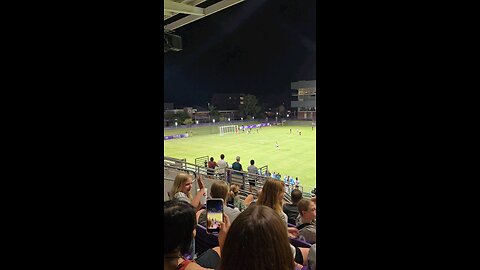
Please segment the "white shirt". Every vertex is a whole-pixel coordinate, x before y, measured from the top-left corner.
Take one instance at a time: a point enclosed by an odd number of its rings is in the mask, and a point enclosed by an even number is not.
[[[227,162],[223,160],[219,160],[217,163],[219,170],[217,171],[221,174],[225,173],[225,168],[229,167],[228,166]]]

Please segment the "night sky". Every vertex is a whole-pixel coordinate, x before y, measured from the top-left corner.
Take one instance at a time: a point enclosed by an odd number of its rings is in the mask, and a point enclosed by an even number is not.
[[[278,107],[283,101],[289,107],[291,91],[290,86],[291,81],[316,80],[316,0],[247,0],[231,7],[177,29],[174,34],[182,36],[183,50],[179,52],[169,52],[164,55],[164,91],[165,102],[174,102],[175,106],[200,105],[206,107],[213,93],[243,93],[256,95],[262,103],[267,101]]]

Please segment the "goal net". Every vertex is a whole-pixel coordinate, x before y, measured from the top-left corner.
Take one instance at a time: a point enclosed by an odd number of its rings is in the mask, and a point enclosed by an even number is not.
[[[239,127],[238,129],[238,125],[230,125],[228,126],[221,126],[219,127],[220,131],[220,135],[228,134],[233,133],[238,133]]]

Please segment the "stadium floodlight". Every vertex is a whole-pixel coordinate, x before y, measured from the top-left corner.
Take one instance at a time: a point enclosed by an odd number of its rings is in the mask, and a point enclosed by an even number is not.
[[[215,123],[215,119],[211,120],[214,122],[212,123]]]
[[[228,118],[229,123],[230,122],[230,118]]]
[[[253,115],[252,119],[254,120],[255,118]]]
[[[289,116],[289,114],[287,114],[287,119]]]
[[[175,124],[176,128],[178,125],[178,123],[176,121]]]
[[[197,126],[199,123],[199,121],[197,119],[196,122]]]

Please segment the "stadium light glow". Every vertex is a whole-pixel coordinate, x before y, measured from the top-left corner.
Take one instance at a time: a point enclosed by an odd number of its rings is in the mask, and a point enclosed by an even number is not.
[[[213,123],[215,123],[215,119],[213,119]]]
[[[199,122],[200,121],[196,120],[196,124],[199,124]]]
[[[229,123],[230,122],[230,118],[228,118]]]

